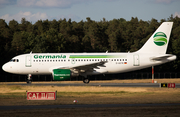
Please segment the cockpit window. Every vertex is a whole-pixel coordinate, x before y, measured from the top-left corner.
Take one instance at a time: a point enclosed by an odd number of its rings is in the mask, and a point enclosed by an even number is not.
[[[19,62],[19,59],[11,59],[10,62]]]

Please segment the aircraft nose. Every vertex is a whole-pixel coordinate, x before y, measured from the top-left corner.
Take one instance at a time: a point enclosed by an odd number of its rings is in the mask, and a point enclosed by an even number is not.
[[[3,65],[2,68],[5,72],[9,72],[12,71],[12,65],[8,63],[7,63]]]
[[[2,68],[5,72],[12,73],[16,73],[14,74],[19,73],[19,65],[18,64],[14,64],[14,63],[9,62],[5,64],[2,66]]]
[[[4,71],[8,72],[9,68],[10,68],[8,64],[7,63],[3,65],[2,68]]]

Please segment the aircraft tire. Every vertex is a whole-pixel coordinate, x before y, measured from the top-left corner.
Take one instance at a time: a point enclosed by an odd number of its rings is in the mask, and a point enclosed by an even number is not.
[[[86,78],[82,80],[84,81],[83,82],[86,84],[87,84],[91,81],[87,78]]]
[[[31,81],[29,80],[27,80],[27,84],[31,84]]]

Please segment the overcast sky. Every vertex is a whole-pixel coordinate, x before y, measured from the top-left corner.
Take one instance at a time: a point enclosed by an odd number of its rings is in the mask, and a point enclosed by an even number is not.
[[[55,19],[58,20],[61,18],[72,19],[70,20],[78,22],[82,20],[86,22],[86,17],[90,17],[91,19],[96,21],[100,21],[104,18],[109,21],[110,20],[116,19],[123,18],[127,20],[131,20],[131,17],[136,17],[140,20],[141,19],[145,21],[151,20],[153,18],[157,19],[159,21],[162,19],[166,19],[170,17],[171,15],[180,17],[180,0],[0,0],[0,19],[5,19],[6,22],[8,22],[13,19],[14,19],[19,22],[20,22],[23,17],[27,20],[33,23],[40,19],[43,20],[47,20],[45,19],[51,20]]]

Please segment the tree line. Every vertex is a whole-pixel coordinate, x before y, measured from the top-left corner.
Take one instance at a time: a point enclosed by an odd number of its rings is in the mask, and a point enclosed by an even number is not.
[[[91,52],[107,52],[105,51],[114,52],[132,52],[136,51],[142,47],[147,40],[160,25],[163,21],[170,21],[174,22],[167,53],[177,55],[177,59],[176,61],[165,64],[157,67],[156,71],[167,71],[178,72],[178,69],[180,69],[180,61],[178,58],[180,58],[180,17],[173,17],[172,14],[169,18],[163,19],[159,21],[153,18],[149,21],[140,20],[136,17],[132,17],[129,22],[122,18],[108,21],[104,18],[100,21],[95,21],[88,17],[87,16],[86,21],[75,22],[70,19],[51,20],[53,21],[45,20],[39,20],[36,22],[34,24],[22,17],[21,23],[13,19],[7,23],[4,19],[0,19],[0,61],[1,66],[15,56],[21,54],[33,52],[34,53],[54,53]]]

